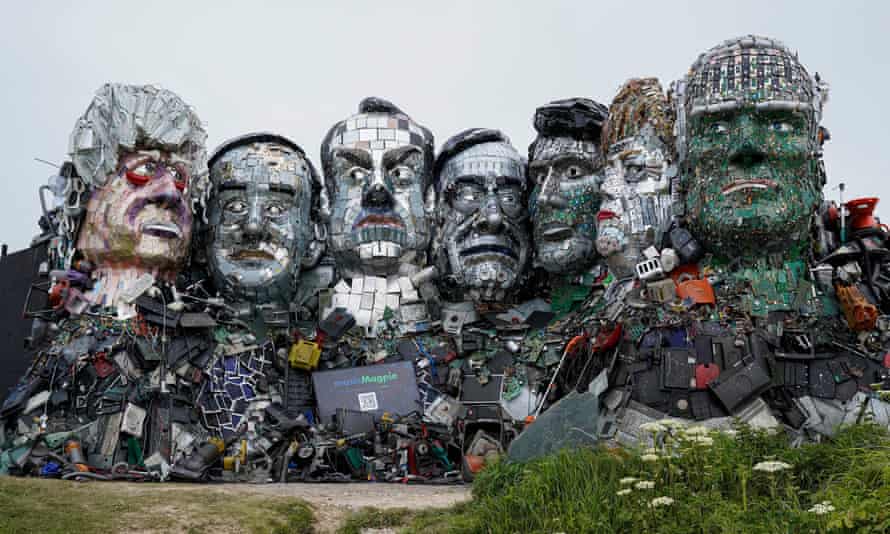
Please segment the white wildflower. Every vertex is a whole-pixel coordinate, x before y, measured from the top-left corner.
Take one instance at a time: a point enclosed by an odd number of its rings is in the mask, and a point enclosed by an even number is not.
[[[692,436],[688,439],[689,442],[705,446],[709,446],[713,445],[713,439],[708,436],[703,436],[698,435]]]
[[[650,422],[644,423],[639,426],[640,430],[647,432],[653,433],[653,434],[665,431],[667,429],[660,422],[656,421],[652,421]]]
[[[819,503],[810,508],[808,511],[817,515],[824,515],[829,513],[835,511],[835,507],[828,501],[824,501],[821,503]]]
[[[753,467],[753,471],[759,471],[771,473],[793,468],[791,465],[784,462],[778,461],[765,461],[757,463]]]
[[[655,485],[656,484],[652,481],[639,481],[633,486],[637,489],[643,490],[646,489],[653,489]]]
[[[685,423],[679,420],[675,419],[667,418],[668,419],[663,419],[658,422],[663,426],[668,429],[677,429],[685,427]]]
[[[625,489],[618,490],[616,493],[616,495],[621,496],[627,495],[631,493],[633,491],[629,488],[625,488]]]
[[[631,484],[639,480],[638,478],[634,477],[625,477],[619,480],[620,485],[626,485]]]
[[[675,502],[673,498],[666,496],[661,496],[663,497],[658,497],[651,500],[648,506],[651,508],[665,506],[670,506]]]
[[[660,457],[656,454],[645,454],[640,457],[641,461],[648,462],[657,462],[659,458]]]
[[[709,432],[709,430],[703,426],[695,426],[693,427],[685,428],[682,432],[684,436],[688,437],[699,436],[706,436]]]

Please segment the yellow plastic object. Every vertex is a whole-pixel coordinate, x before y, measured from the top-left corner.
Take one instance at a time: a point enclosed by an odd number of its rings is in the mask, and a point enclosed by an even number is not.
[[[321,349],[317,343],[305,340],[300,340],[291,347],[289,355],[289,363],[294,368],[305,370],[314,370],[318,365],[321,353]]]
[[[235,471],[238,466],[245,465],[247,460],[247,440],[242,440],[240,443],[239,449],[236,456],[228,456],[223,458],[223,469],[229,471]]]
[[[226,448],[225,443],[221,438],[212,437],[208,439],[208,442],[213,443],[218,449],[220,453],[224,453]]]

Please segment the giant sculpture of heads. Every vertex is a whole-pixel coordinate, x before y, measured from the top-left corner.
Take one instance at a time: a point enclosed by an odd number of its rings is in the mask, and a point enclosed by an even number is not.
[[[323,141],[321,152],[325,181],[326,197],[325,204],[329,202],[328,235],[330,249],[343,275],[349,277],[359,274],[374,275],[388,275],[397,272],[402,263],[426,266],[431,231],[430,218],[434,203],[431,183],[434,149],[432,134],[391,103],[377,98],[367,98],[360,103],[358,113],[334,125]]]
[[[211,155],[209,162],[210,178],[207,213],[209,228],[206,239],[206,257],[217,288],[230,297],[249,300],[256,303],[287,302],[293,294],[297,277],[316,236],[313,214],[313,192],[317,182],[315,171],[301,148],[291,140],[279,135],[268,133],[254,133],[228,140]]]
[[[524,159],[501,131],[487,129],[471,129],[460,133],[446,141],[436,161],[437,213],[437,235],[433,245],[434,261],[440,275],[440,286],[446,290],[446,296],[460,295],[474,301],[502,300],[512,290],[517,289],[532,251],[528,227],[527,184]]]
[[[86,208],[76,241],[77,251],[107,279],[96,292],[97,298],[106,298],[104,304],[112,305],[117,291],[133,273],[148,272],[160,278],[172,278],[187,258],[192,231],[192,187],[195,180],[205,172],[205,133],[197,116],[175,93],[152,86],[107,84],[98,90],[94,99],[84,114],[77,122],[70,139],[70,152],[78,177],[69,183],[69,198],[80,189],[87,200]]]
[[[535,263],[550,273],[559,274],[574,274],[589,268],[596,258],[595,242],[597,228],[596,219],[600,204],[600,176],[603,159],[600,144],[601,130],[607,114],[606,107],[589,99],[575,98],[551,102],[536,109],[533,123],[538,135],[529,148],[528,175],[533,186],[529,202],[535,249]]]
[[[609,117],[603,132],[603,146],[606,153],[606,163],[602,188],[603,201],[598,217],[597,249],[615,274],[621,276],[632,273],[635,264],[642,260],[642,251],[651,245],[659,244],[672,219],[671,184],[676,175],[673,141],[673,123],[667,99],[658,80],[654,78],[630,79],[618,92],[609,109]]]
[[[747,36],[726,41],[701,55],[677,88],[678,138],[686,216],[692,230],[709,251],[719,256],[743,256],[791,250],[806,242],[811,215],[820,202],[824,175],[821,160],[821,149],[824,133],[819,124],[827,94],[827,85],[808,73],[795,54],[778,41],[765,37]]]

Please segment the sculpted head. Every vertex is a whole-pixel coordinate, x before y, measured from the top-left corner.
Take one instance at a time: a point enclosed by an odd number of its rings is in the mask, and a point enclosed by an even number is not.
[[[434,260],[445,287],[474,301],[499,300],[517,287],[532,252],[528,229],[527,186],[524,160],[502,132],[488,129],[471,129],[460,133],[446,141],[436,162],[436,179],[438,198],[436,217],[438,232],[433,247]]]
[[[604,129],[603,142],[606,160],[602,190],[603,201],[598,217],[597,249],[616,273],[624,274],[642,259],[642,251],[650,245],[658,244],[671,222],[671,183],[676,174],[672,132],[673,124],[667,99],[658,80],[654,78],[629,80],[618,92],[609,109],[609,119]]]
[[[724,42],[701,55],[678,88],[678,145],[682,162],[682,185],[685,192],[685,210],[690,227],[706,248],[720,255],[740,255],[792,249],[806,241],[811,216],[821,200],[821,190],[824,180],[821,164],[822,131],[819,124],[828,89],[817,77],[811,76],[791,51],[778,41],[763,37],[747,36]]]
[[[534,118],[534,127],[539,134],[529,148],[528,174],[533,188],[530,195],[529,204],[535,250],[535,263],[550,273],[559,274],[571,274],[581,272],[592,265],[596,257],[595,243],[597,230],[596,218],[600,205],[600,184],[603,158],[600,143],[601,129],[607,113],[605,106],[588,99],[574,98],[552,102],[537,109]]]
[[[432,134],[391,103],[377,98],[367,98],[359,104],[359,113],[334,125],[325,138],[321,149],[326,193],[329,200],[328,237],[331,251],[341,271],[348,277],[355,274],[386,275],[396,272],[404,262],[424,267],[430,239],[430,212],[433,202],[426,196],[432,193],[431,183],[434,149]]]
[[[161,274],[174,272],[187,258],[192,232],[192,191],[194,181],[204,173],[206,135],[199,120],[190,107],[172,92],[152,86],[106,84],[99,91],[83,116],[77,122],[70,138],[70,154],[79,177],[72,187],[80,187],[88,200],[77,240],[77,250],[99,269],[110,267],[149,269]]]
[[[206,255],[216,286],[229,296],[251,299],[261,303],[279,300],[285,303],[292,294],[302,261],[314,236],[312,214],[313,191],[316,181],[314,169],[299,146],[283,136],[267,133],[255,133],[229,140],[216,150],[209,160],[210,185],[207,207],[209,226]]]

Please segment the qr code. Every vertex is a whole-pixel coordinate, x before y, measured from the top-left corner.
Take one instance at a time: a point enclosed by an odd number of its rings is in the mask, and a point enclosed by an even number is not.
[[[375,391],[367,393],[359,393],[358,395],[359,407],[361,412],[370,411],[374,411],[378,409],[378,403]]]

